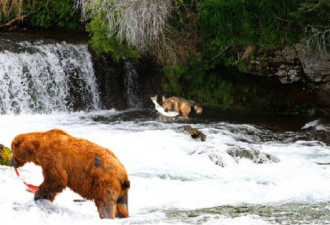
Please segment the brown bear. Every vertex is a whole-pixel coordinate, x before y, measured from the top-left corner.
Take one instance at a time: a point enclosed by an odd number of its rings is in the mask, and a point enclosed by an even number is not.
[[[34,200],[45,199],[53,201],[57,194],[61,192],[64,188],[68,187],[85,198],[94,201],[99,213],[100,218],[128,217],[128,191],[130,184],[125,167],[111,151],[100,146],[85,139],[76,138],[63,131],[58,129],[42,132],[37,132],[22,134],[15,137],[11,146],[13,155],[10,164],[16,168],[23,166],[26,162],[32,162],[42,167],[42,171],[44,180],[35,193]]]

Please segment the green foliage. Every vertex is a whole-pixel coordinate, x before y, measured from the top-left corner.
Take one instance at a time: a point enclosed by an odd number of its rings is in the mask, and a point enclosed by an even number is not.
[[[203,42],[206,46],[205,57],[210,59],[230,45],[230,52],[223,54],[213,63],[218,63],[222,61],[226,65],[233,65],[236,61],[229,56],[237,57],[234,53],[248,46],[254,46],[261,47],[265,49],[274,49],[294,41],[299,34],[299,30],[292,29],[294,22],[291,18],[290,13],[296,10],[298,1],[294,0],[277,1],[275,0],[255,0],[251,1],[233,0],[205,0],[200,4],[201,8],[199,15],[199,20],[202,26]]]
[[[27,13],[36,12],[27,18],[27,22],[29,26],[36,27],[40,27],[44,28],[55,27],[69,29],[73,29],[80,24],[80,17],[77,13],[73,5],[74,4],[73,0],[40,0],[32,4],[25,4],[23,8],[24,13],[29,14]]]
[[[103,21],[102,16],[100,15],[98,16],[94,16],[92,20],[88,23],[87,27],[87,31],[91,33],[92,34],[91,39],[91,44],[94,49],[99,53],[111,53],[113,58],[117,61],[119,61],[122,57],[131,58],[137,58],[140,56],[137,50],[124,44],[125,43],[121,43],[118,37],[108,35],[107,26]]]
[[[318,85],[315,83],[309,82],[311,83],[307,83],[307,86],[309,90],[317,90],[318,89]]]
[[[228,81],[221,78],[220,74],[212,73],[206,75],[207,67],[207,63],[202,60],[200,56],[196,56],[189,65],[185,66],[167,66],[164,70],[165,78],[163,82],[163,89],[164,93],[168,96],[176,95],[177,96],[183,96],[186,98],[199,102],[204,104],[202,105],[214,108],[227,109],[231,107],[234,102],[233,91],[232,84]]]
[[[168,95],[175,95],[180,96],[181,93],[182,95],[182,86],[180,80],[180,78],[184,76],[185,70],[185,68],[177,66],[166,66],[163,70],[165,77],[164,76],[165,79],[162,83],[163,86],[162,87],[163,91]]]
[[[316,112],[314,108],[310,108],[307,113],[309,113],[307,114],[311,117],[315,116]]]
[[[266,99],[276,104],[290,106],[290,99],[278,99],[280,93],[267,91],[266,89],[273,89],[247,80],[236,81],[227,74],[222,74],[215,68],[226,67],[234,67],[242,71],[248,70],[251,65],[240,59],[244,51],[249,46],[254,49],[264,51],[278,49],[290,44],[298,43],[304,40],[316,49],[330,51],[330,0],[199,0],[182,0],[186,7],[192,7],[197,4],[196,10],[191,10],[197,13],[200,36],[200,46],[196,49],[195,56],[186,64],[174,67],[168,65],[164,70],[165,78],[163,84],[164,92],[168,95],[178,95],[195,100],[208,107],[223,109],[246,110],[250,107],[257,107],[251,102],[257,102],[259,107],[263,105],[270,110],[275,110]],[[311,115],[316,113],[313,108],[307,112]],[[250,60],[254,57],[252,53]],[[311,89],[316,88],[311,85]],[[272,95],[265,98],[268,94]]]
[[[296,12],[292,14],[296,19],[299,23],[300,26],[305,28],[305,32],[303,37],[303,41],[310,47],[318,50],[322,52],[330,53],[330,0],[307,0],[302,2]]]
[[[315,26],[328,26],[329,28],[330,12],[330,1],[328,0],[305,0],[303,1],[301,0],[300,3],[299,7],[296,12],[292,13],[292,14],[297,20],[300,24],[302,26],[306,26],[307,24]]]

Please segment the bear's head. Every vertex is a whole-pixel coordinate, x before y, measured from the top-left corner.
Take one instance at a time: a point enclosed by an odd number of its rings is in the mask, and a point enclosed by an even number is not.
[[[35,161],[35,152],[38,148],[39,146],[39,142],[31,139],[31,136],[27,136],[23,134],[16,136],[12,142],[11,146],[12,152],[12,157],[10,161],[10,163],[13,167],[17,168],[22,166],[26,163]]]

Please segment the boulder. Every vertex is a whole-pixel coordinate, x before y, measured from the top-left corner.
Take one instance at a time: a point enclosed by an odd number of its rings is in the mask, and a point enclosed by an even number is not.
[[[212,162],[221,167],[225,167],[225,165],[223,161],[223,159],[220,155],[213,153],[212,153],[208,155],[209,158]]]
[[[292,97],[298,96],[301,99],[306,99],[302,96],[312,96],[314,105],[325,108],[330,107],[330,100],[329,96],[330,92],[330,54],[324,51],[310,48],[310,47],[304,44],[287,45],[284,48],[276,50],[270,50],[256,49],[245,58],[241,59],[249,66],[243,67],[240,71],[248,74],[269,77],[276,77],[284,86],[288,84],[298,84],[296,83],[304,84],[298,94]],[[296,102],[299,104],[303,104],[310,105],[310,101],[308,99],[307,102]]]
[[[10,166],[10,160],[12,156],[12,153],[10,149],[0,144],[0,165],[3,165]]]
[[[197,129],[195,128],[193,128],[189,125],[185,125],[187,126],[183,126],[179,128],[179,130],[189,134],[192,138],[196,140],[200,139],[201,141],[205,141],[206,139],[206,135]]]
[[[305,74],[312,82],[330,82],[330,55],[325,52],[315,50],[311,49],[305,45],[299,44],[298,44],[294,46],[296,50],[298,55],[298,58]]]
[[[260,164],[267,163],[277,163],[281,161],[276,157],[270,154],[261,152],[257,150],[250,149],[250,150],[242,148],[234,148],[232,149],[227,150],[227,153],[234,158],[236,162],[238,162],[242,159],[248,159],[252,161],[254,163]]]

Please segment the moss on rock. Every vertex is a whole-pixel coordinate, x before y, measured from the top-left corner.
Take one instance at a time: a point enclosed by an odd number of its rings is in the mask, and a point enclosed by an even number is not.
[[[0,144],[0,165],[3,165],[10,166],[10,160],[12,157],[12,153],[10,149]]]

